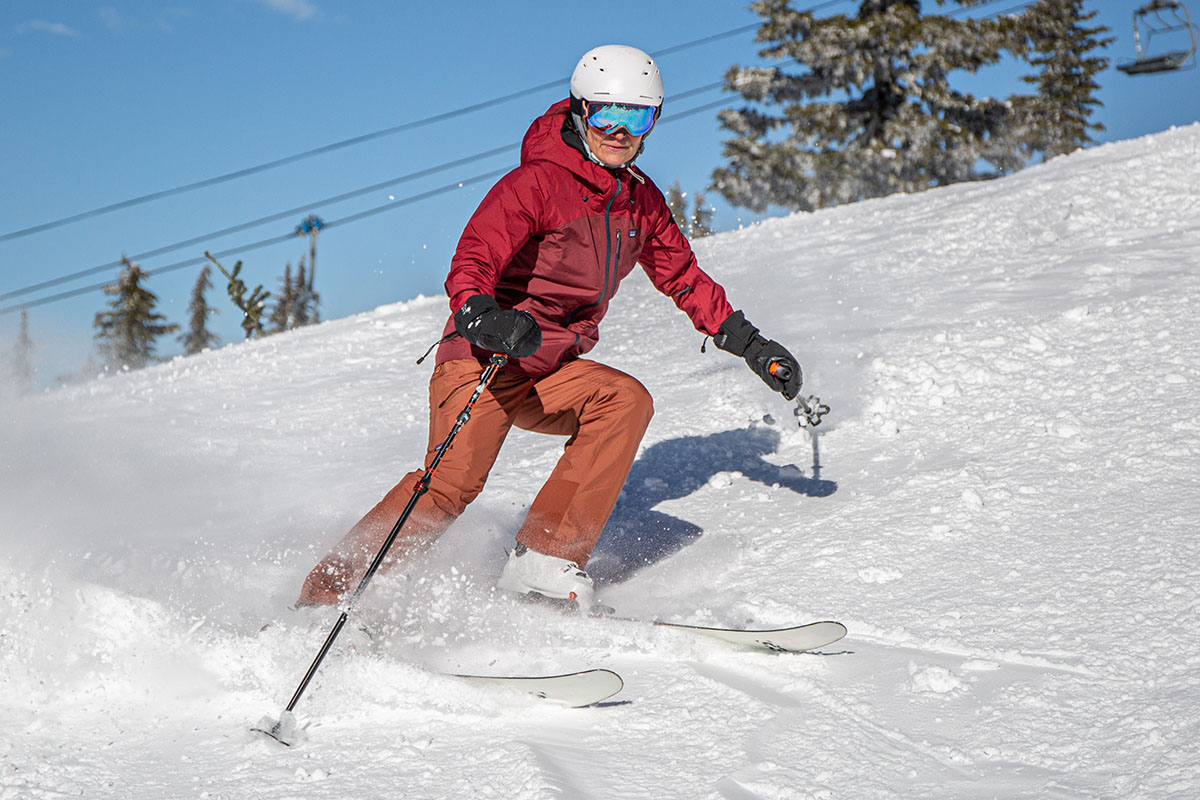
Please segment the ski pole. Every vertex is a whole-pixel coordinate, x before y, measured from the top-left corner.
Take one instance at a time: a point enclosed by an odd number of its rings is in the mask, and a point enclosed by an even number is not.
[[[473,408],[484,391],[507,361],[507,355],[493,354],[474,391],[431,463],[417,483],[411,498],[355,589],[286,707],[277,721],[265,716],[252,730],[264,733],[288,746],[294,741],[297,729],[293,711],[353,611],[367,586],[382,564],[386,556],[414,509],[417,502],[428,490],[434,474],[461,428],[469,421]]]

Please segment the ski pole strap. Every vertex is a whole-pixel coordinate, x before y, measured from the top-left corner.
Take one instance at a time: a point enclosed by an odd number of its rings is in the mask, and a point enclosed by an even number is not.
[[[415,363],[419,366],[429,356],[432,351],[440,345],[460,335],[457,331],[453,331],[432,344],[421,357],[417,359]]]

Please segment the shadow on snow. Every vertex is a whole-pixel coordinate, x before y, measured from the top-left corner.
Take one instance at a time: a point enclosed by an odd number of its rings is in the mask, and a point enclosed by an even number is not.
[[[660,502],[687,497],[703,487],[719,472],[739,472],[747,478],[769,486],[776,485],[808,497],[827,497],[837,490],[837,483],[815,477],[807,477],[794,464],[781,467],[764,460],[763,456],[775,452],[780,442],[779,432],[765,428],[752,426],[705,436],[685,437],[658,443],[645,450],[633,466],[624,490],[603,533],[589,571],[600,582],[617,583],[628,579],[638,570],[669,557],[697,539],[704,531],[698,525],[653,509]],[[819,476],[820,463],[813,463],[813,474]]]

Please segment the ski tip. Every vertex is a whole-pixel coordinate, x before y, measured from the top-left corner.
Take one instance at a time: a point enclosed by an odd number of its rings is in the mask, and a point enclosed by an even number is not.
[[[597,705],[613,697],[624,689],[624,680],[616,671],[602,668],[597,668],[580,673],[593,676],[599,680],[597,686],[597,696],[593,699],[587,699],[571,705],[578,708],[593,706]]]
[[[593,674],[603,677],[616,686],[615,693],[624,687],[624,682],[622,677],[616,672],[612,670],[604,668],[597,668],[589,671]]]

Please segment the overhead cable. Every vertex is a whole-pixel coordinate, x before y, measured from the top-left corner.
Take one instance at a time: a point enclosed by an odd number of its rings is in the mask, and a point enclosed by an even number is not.
[[[364,219],[451,192],[456,189],[498,177],[512,170],[514,165],[509,165],[502,168],[478,175],[434,189],[324,223],[324,230]],[[112,284],[112,280],[62,292],[0,308],[0,314],[14,312],[21,309],[43,305],[100,290]],[[235,247],[228,248],[213,254],[217,258],[249,252],[295,239],[295,233],[291,232]],[[674,113],[662,120],[663,124],[692,116],[737,101],[739,97],[727,97],[684,111]],[[161,274],[199,265],[206,261],[206,257],[196,257],[144,271],[149,276]],[[40,284],[41,288],[97,271],[99,267]],[[6,299],[36,290],[34,286],[4,294],[0,299]],[[511,145],[487,152],[491,155],[516,146]],[[120,266],[122,262],[118,261],[104,267]]]
[[[498,177],[510,171],[512,167],[505,167],[389,203],[376,208],[324,223],[323,229],[331,228],[428,199],[477,183]],[[21,303],[0,308],[0,314],[12,312],[25,308],[38,306],[103,289],[113,283],[112,280],[101,283],[75,289]],[[227,249],[211,254],[217,258],[240,254],[295,239],[294,232]],[[187,260],[144,271],[147,277],[198,265],[206,261],[208,257],[196,257]]]
[[[386,188],[518,149],[521,143],[515,142],[495,148],[329,197],[303,204],[253,220],[206,233],[181,241],[128,256],[130,261],[139,261],[154,257],[300,214],[311,212],[318,208],[364,195]],[[118,259],[0,294],[1,302],[41,291],[57,285],[121,267],[123,261]],[[665,116],[661,125],[732,101],[727,98],[718,102]],[[725,85],[720,81],[682,92],[675,96],[680,99],[706,92]]]
[[[426,126],[508,102],[515,99],[564,85],[565,79],[560,79],[428,117],[357,136],[210,178],[142,195],[11,232],[0,234],[0,242],[8,241],[123,209],[245,177],[299,161],[384,137]],[[659,56],[691,48],[748,32],[761,26],[758,22],[650,53]]]

